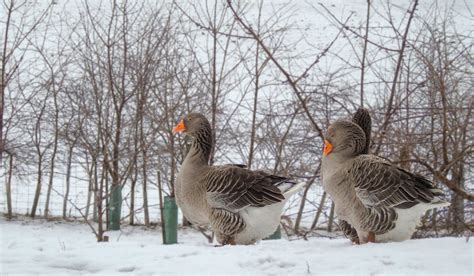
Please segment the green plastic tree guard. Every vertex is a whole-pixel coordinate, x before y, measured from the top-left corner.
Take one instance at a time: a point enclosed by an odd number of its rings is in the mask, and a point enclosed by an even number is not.
[[[177,243],[177,236],[178,214],[178,208],[176,202],[175,197],[165,196],[164,199],[164,221],[165,235],[164,244],[173,244]]]
[[[121,189],[120,185],[116,185],[111,187],[111,196],[109,204],[109,229],[112,230],[120,230],[121,208],[122,202],[122,198]]]
[[[272,240],[281,239],[281,230],[280,225],[279,225],[273,234],[269,236],[266,238],[264,239],[267,240]]]

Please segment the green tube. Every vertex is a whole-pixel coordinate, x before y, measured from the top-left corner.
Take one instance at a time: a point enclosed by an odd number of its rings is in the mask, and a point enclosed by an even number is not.
[[[165,235],[164,244],[173,244],[177,243],[177,235],[178,213],[178,208],[174,197],[166,196],[164,198],[164,224],[163,226],[165,230]]]
[[[112,186],[111,191],[109,206],[109,229],[112,230],[120,230],[121,208],[122,202],[122,198],[121,189],[120,185],[119,185]]]
[[[272,240],[281,239],[281,230],[280,225],[279,225],[273,234],[264,239],[265,240]]]

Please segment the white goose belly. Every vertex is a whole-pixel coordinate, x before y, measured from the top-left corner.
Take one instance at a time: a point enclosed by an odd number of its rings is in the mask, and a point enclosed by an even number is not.
[[[246,226],[244,230],[236,235],[235,240],[237,244],[252,244],[259,240],[260,240],[269,236],[275,231],[278,226],[280,222],[281,216],[281,211],[284,205],[284,202],[281,202],[263,207],[248,207],[240,211],[239,214],[245,222]]]
[[[421,203],[411,208],[407,209],[401,209],[395,208],[398,217],[395,223],[395,228],[391,230],[386,233],[379,235],[375,235],[375,242],[387,242],[396,241],[394,242],[404,241],[410,239],[417,227],[420,222],[420,217],[429,209],[433,208],[433,206],[426,204]],[[363,235],[367,235],[369,233],[363,233]]]

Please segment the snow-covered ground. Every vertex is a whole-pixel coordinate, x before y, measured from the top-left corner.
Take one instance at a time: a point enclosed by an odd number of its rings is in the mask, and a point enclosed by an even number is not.
[[[161,245],[161,230],[146,230],[140,227],[123,227],[121,232],[107,233],[112,239],[107,243],[97,243],[88,226],[80,223],[46,222],[42,220],[28,220],[6,221],[2,217],[0,221],[1,233],[1,265],[0,274],[21,273],[25,274],[42,273],[51,275],[60,274],[114,274],[120,272],[132,274],[197,275],[333,275],[473,275],[473,240],[466,241],[466,238],[444,238],[412,240],[400,243],[370,244],[355,246],[345,239],[310,238],[307,242],[303,240],[289,241],[284,239],[264,241],[252,246],[235,246],[215,247],[207,242],[201,234],[192,230],[181,230],[179,234],[179,245]]]

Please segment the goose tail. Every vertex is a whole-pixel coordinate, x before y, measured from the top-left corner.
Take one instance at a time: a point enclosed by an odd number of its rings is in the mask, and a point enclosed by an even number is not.
[[[306,182],[301,182],[299,183],[287,181],[285,181],[278,184],[277,187],[282,191],[285,198],[289,198],[292,195],[296,193],[303,188],[306,184]]]
[[[450,206],[450,202],[448,202],[439,198],[440,197],[435,197],[430,203],[431,206],[432,204],[432,208],[438,208]]]

